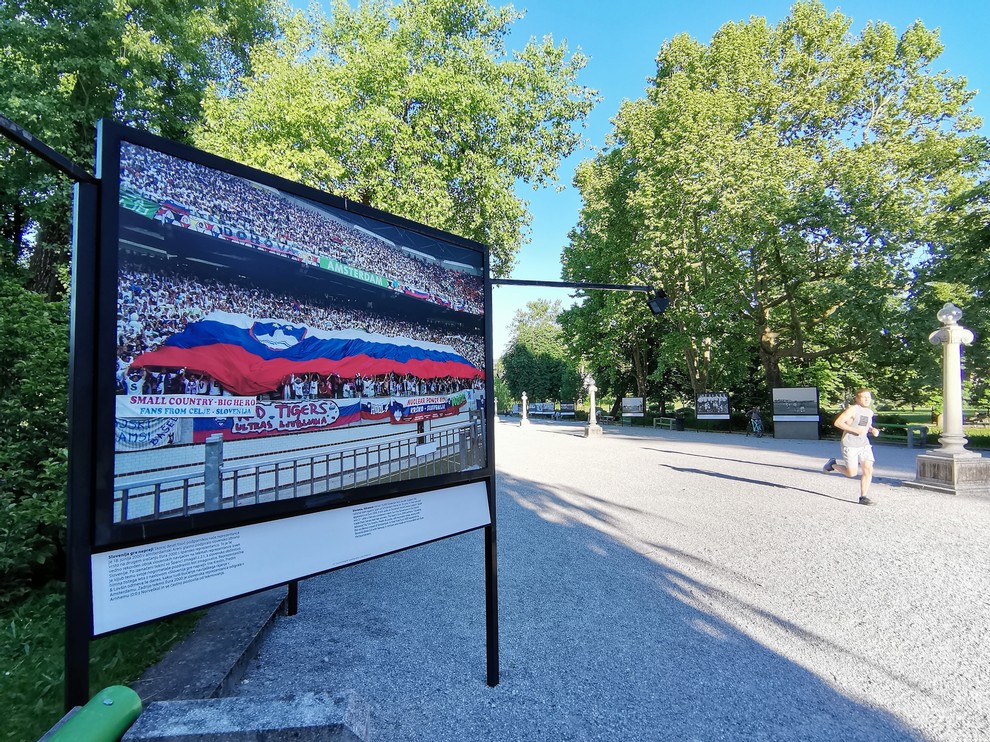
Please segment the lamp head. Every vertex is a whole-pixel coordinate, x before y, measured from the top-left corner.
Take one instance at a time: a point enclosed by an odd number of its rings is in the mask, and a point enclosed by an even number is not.
[[[647,299],[647,303],[653,315],[660,315],[669,307],[669,299],[663,289],[657,289],[653,295]]]
[[[944,325],[955,324],[961,319],[963,313],[960,309],[950,302],[948,302],[937,312],[937,319]]]

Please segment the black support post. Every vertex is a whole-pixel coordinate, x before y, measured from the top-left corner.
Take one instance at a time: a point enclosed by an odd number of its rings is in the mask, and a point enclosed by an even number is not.
[[[66,711],[89,701],[89,642],[92,635],[92,595],[91,576],[92,502],[94,482],[95,356],[96,311],[97,299],[95,260],[82,260],[79,256],[97,251],[98,185],[88,182],[76,184],[74,191],[72,274],[72,309],[70,323],[70,341],[68,414],[70,434],[67,503],[67,579],[65,613],[65,675],[64,698]]]
[[[486,637],[487,659],[487,686],[496,687],[500,680],[499,651],[498,608],[496,518],[495,514],[495,485],[494,478],[489,478],[486,483],[488,491],[491,525],[485,527],[485,579],[486,601]]]
[[[298,611],[298,580],[293,580],[287,584],[286,609],[286,616],[295,616]]]

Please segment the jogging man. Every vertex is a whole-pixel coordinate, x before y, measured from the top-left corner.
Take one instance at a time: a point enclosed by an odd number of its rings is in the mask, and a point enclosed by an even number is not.
[[[855,396],[855,403],[849,406],[835,418],[833,425],[843,432],[841,440],[841,461],[831,457],[822,468],[824,473],[839,472],[851,477],[856,477],[861,467],[859,504],[868,505],[873,503],[867,496],[872,480],[875,459],[868,435],[878,436],[881,432],[873,426],[872,393],[866,389],[858,389]]]

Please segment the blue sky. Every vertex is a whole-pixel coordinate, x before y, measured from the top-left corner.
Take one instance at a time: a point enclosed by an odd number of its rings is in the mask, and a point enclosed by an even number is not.
[[[579,195],[571,184],[575,166],[603,146],[613,118],[623,100],[643,97],[647,80],[655,71],[654,60],[663,42],[683,32],[706,44],[723,23],[759,16],[774,24],[787,15],[793,2],[781,0],[670,2],[666,0],[613,0],[612,4],[581,0],[522,0],[513,3],[518,10],[526,10],[526,17],[515,24],[509,48],[521,48],[530,37],[540,38],[549,33],[555,41],[566,40],[570,50],[578,48],[591,59],[579,78],[581,83],[599,90],[602,100],[590,115],[586,129],[587,147],[566,160],[558,171],[563,192],[520,190],[520,195],[528,200],[533,217],[531,240],[519,253],[513,279],[560,280],[560,251],[566,243],[568,231],[576,224],[580,205]],[[987,31],[990,27],[990,5],[984,2],[945,0],[939,3],[904,0],[897,2],[862,0],[856,2],[824,3],[829,11],[837,9],[852,19],[851,33],[858,34],[869,20],[890,23],[899,35],[917,18],[928,28],[938,28],[945,50],[934,67],[968,79],[969,87],[981,91],[972,102],[975,113],[990,121],[990,75]],[[535,298],[570,300],[568,290],[502,286],[494,288],[494,346],[497,359],[509,339],[508,326],[516,311]],[[983,133],[990,133],[985,123]]]

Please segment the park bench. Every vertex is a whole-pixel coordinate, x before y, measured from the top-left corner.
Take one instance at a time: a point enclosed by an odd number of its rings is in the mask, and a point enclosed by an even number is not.
[[[901,442],[905,442],[908,448],[914,448],[917,443],[921,448],[927,445],[928,426],[919,424],[901,424],[881,423],[876,426],[882,430],[880,441]]]
[[[676,422],[675,418],[671,417],[659,417],[653,419],[653,428],[659,428],[666,429],[671,431],[675,430]]]
[[[963,421],[965,426],[976,427],[985,427],[990,426],[990,417],[982,413],[979,413]]]

